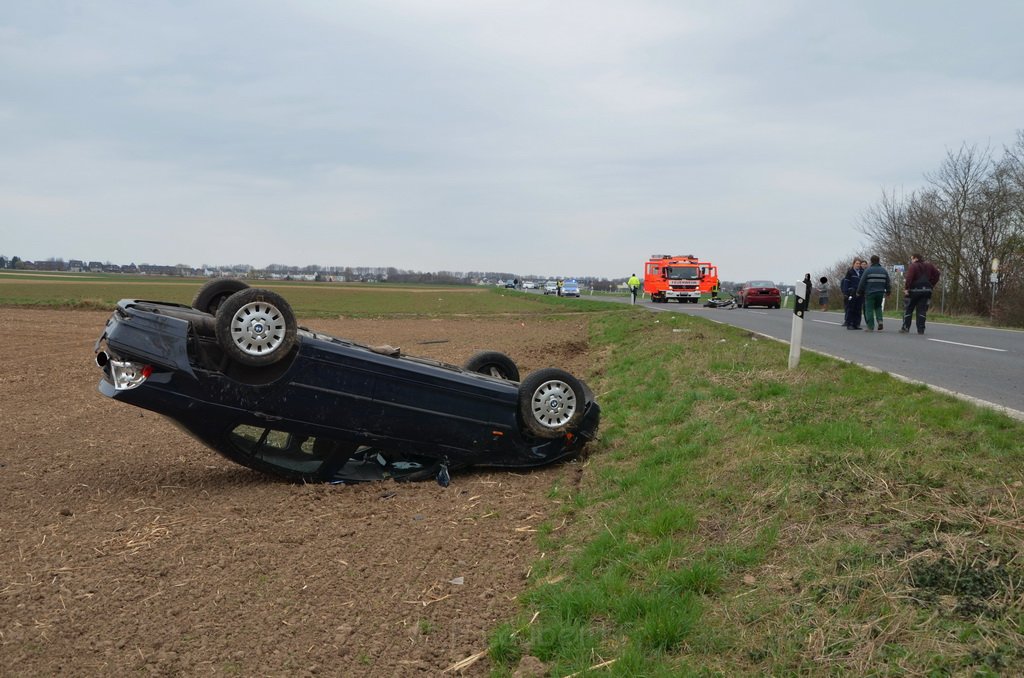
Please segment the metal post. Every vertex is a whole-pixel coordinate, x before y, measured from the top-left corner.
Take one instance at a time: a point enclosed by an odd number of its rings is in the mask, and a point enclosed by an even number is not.
[[[999,267],[1000,261],[998,257],[993,257],[991,264],[991,273],[990,280],[992,291],[992,297],[990,309],[990,320],[994,322],[995,306],[996,297],[999,280]]]
[[[895,292],[893,297],[898,309],[901,309],[901,314],[905,309],[905,299],[903,295],[904,287],[904,265],[893,265],[893,275],[892,275]],[[899,320],[902,324],[902,315]]]

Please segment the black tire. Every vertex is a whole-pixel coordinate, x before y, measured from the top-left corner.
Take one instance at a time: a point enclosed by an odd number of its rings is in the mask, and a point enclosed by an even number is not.
[[[510,357],[500,352],[494,351],[481,351],[476,353],[467,360],[463,366],[464,370],[483,374],[511,381],[519,381],[520,375],[518,368]]]
[[[192,308],[211,314],[216,315],[218,307],[229,297],[233,294],[249,287],[246,283],[239,279],[212,279],[203,284],[194,296],[191,304]]]
[[[289,304],[277,293],[264,289],[248,287],[231,295],[220,305],[216,317],[216,334],[219,345],[231,359],[241,364],[258,367],[274,364],[286,356],[295,344],[297,325],[296,318]]]
[[[545,368],[531,373],[520,384],[518,396],[519,411],[526,433],[535,437],[553,439],[575,431],[583,417],[587,391],[583,383],[567,372],[557,368]]]

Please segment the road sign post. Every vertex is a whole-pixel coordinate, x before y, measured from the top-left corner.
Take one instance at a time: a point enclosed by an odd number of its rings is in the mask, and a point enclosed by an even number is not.
[[[796,283],[794,287],[794,306],[791,335],[788,369],[795,369],[799,363],[802,341],[803,317],[808,308],[811,291],[811,280],[809,272],[803,280]]]
[[[990,279],[991,293],[990,316],[990,320],[994,321],[996,296],[999,280],[999,269],[1000,259],[993,257],[991,264],[991,272]]]

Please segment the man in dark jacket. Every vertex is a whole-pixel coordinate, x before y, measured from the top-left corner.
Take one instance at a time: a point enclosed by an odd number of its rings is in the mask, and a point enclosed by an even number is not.
[[[845,311],[844,326],[851,330],[861,330],[862,301],[857,295],[857,291],[860,281],[864,262],[859,257],[855,257],[851,267],[847,272],[841,283],[841,290],[844,296],[844,303]]]
[[[914,253],[911,257],[911,264],[906,272],[905,307],[904,316],[900,333],[909,333],[912,319],[916,313],[916,325],[918,334],[924,334],[927,312],[932,293],[940,278],[940,271],[931,263],[923,260],[920,254]]]
[[[880,259],[878,255],[871,255],[870,260],[871,264],[862,274],[857,291],[857,296],[863,299],[864,307],[864,314],[867,326],[865,329],[870,332],[875,330],[875,323],[877,318],[877,331],[883,331],[883,321],[882,306],[883,298],[889,295],[891,291],[891,281],[888,271],[880,265]]]

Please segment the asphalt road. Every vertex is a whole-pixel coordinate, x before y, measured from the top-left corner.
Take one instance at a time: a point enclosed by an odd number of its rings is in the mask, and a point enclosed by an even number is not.
[[[889,373],[900,378],[922,383],[986,405],[993,405],[1018,419],[1024,420],[1024,331],[956,325],[929,321],[924,335],[898,333],[899,323],[889,319],[883,332],[850,331],[844,328],[842,313],[810,311],[805,314],[802,347]],[[793,313],[791,309],[768,310],[759,308],[713,309],[701,305],[670,303],[659,304],[644,301],[637,303],[653,311],[692,314],[746,329],[789,342],[792,332]],[[628,303],[628,297],[612,297],[593,295],[585,298]]]

